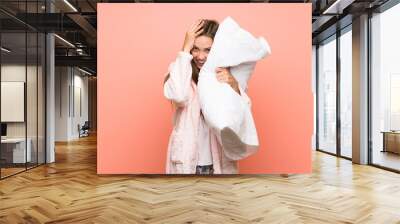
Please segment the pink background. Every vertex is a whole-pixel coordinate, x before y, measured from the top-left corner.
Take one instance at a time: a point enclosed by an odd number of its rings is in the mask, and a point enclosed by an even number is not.
[[[196,19],[201,18],[215,19],[220,22],[227,16],[231,16],[244,28],[256,36],[264,36],[271,45],[272,55],[258,63],[249,84],[249,95],[252,100],[252,108],[260,141],[260,151],[239,163],[240,173],[254,174],[259,173],[311,173],[311,143],[313,127],[313,99],[311,85],[311,4],[269,4],[265,3],[221,4],[156,4],[152,3],[136,4],[116,4],[104,3],[98,5],[98,155],[97,170],[99,174],[165,174],[166,153],[169,136],[172,129],[172,106],[163,96],[163,80],[169,64],[174,60],[182,46],[185,32]]]

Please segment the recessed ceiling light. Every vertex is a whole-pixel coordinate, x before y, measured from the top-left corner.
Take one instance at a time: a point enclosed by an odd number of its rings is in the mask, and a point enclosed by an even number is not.
[[[356,0],[337,0],[333,2],[328,8],[324,10],[322,14],[342,14],[344,9],[346,8],[354,2]]]
[[[89,72],[78,67],[78,71],[79,70],[84,73],[89,75],[92,76],[93,74]]]
[[[75,45],[74,45],[70,42],[60,36],[56,34],[53,35],[68,45],[74,48],[75,48]]]
[[[4,47],[1,47],[1,51],[3,51],[7,53],[10,53],[12,51]]]
[[[69,0],[64,0],[64,1],[73,11],[78,12],[78,10],[69,2],[67,1]]]

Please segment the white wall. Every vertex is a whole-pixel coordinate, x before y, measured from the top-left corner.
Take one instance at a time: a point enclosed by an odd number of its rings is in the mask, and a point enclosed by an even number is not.
[[[55,141],[68,141],[68,127],[69,129],[68,123],[69,111],[68,112],[69,105],[68,101],[69,99],[68,93],[70,91],[68,90],[70,81],[69,68],[67,67],[56,67],[55,70]]]
[[[67,141],[79,138],[78,128],[78,124],[83,125],[88,119],[88,77],[86,76],[76,68],[68,67],[56,67],[55,100],[55,124],[56,122],[55,141]],[[79,105],[82,106],[80,114],[79,112]]]
[[[73,126],[72,132],[73,136],[74,136],[78,137],[79,133],[77,128],[78,124],[83,125],[85,121],[88,121],[88,78],[87,76],[75,75],[74,79],[75,93],[75,116],[73,120],[72,126]],[[81,102],[81,113],[79,113],[77,106],[79,99]],[[80,90],[80,99],[76,96],[79,96],[78,90]],[[78,74],[82,74],[84,73],[80,73]]]

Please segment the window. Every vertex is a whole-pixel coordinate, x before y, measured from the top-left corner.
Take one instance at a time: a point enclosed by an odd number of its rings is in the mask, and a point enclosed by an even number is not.
[[[352,158],[352,33],[351,26],[349,26],[343,30],[340,37],[340,123],[340,144],[341,142],[340,152],[341,156]]]
[[[332,153],[336,153],[336,36],[331,36],[326,42],[319,45],[318,52],[318,115],[318,149]]]
[[[371,128],[372,152],[371,157],[373,164],[397,170],[400,170],[400,133],[395,131],[400,131],[400,65],[399,61],[400,43],[400,33],[398,30],[398,21],[400,21],[400,4],[399,4],[379,14],[374,14],[371,20],[371,86]]]

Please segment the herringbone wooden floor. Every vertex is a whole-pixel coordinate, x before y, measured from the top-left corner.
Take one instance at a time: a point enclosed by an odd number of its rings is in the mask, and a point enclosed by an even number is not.
[[[318,152],[313,155],[313,175],[290,175],[286,177],[278,175],[247,175],[231,177],[191,177],[141,176],[96,176],[96,140],[94,136],[66,144],[57,144],[57,163],[40,167],[4,180],[0,181],[0,223],[211,223],[366,223],[377,224],[400,223],[400,175],[368,166],[354,165],[349,161]]]

